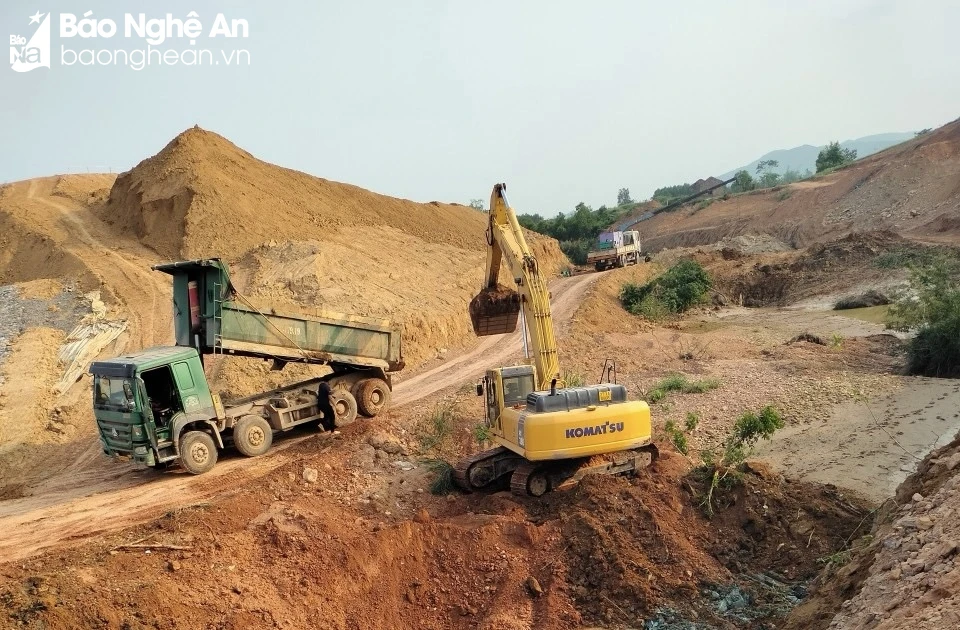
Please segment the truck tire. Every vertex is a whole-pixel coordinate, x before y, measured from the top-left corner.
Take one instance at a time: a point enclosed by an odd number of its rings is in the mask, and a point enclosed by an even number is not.
[[[233,430],[234,443],[238,451],[244,456],[253,457],[261,455],[267,452],[272,444],[273,433],[269,424],[263,417],[254,415],[247,415],[240,418]]]
[[[202,474],[212,469],[217,461],[218,453],[216,445],[212,437],[203,431],[192,430],[182,435],[180,439],[180,458],[182,466],[190,473],[196,475]]]
[[[341,427],[346,426],[352,423],[356,420],[358,413],[357,400],[349,391],[343,390],[333,390],[330,397],[331,403],[335,413],[335,427]]]
[[[373,417],[377,416],[389,403],[391,392],[389,386],[383,379],[377,378],[372,378],[361,381],[358,385],[356,398],[359,411],[363,416]]]

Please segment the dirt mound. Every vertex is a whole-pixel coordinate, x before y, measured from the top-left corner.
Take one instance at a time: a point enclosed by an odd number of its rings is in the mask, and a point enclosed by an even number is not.
[[[751,307],[788,305],[804,299],[857,289],[868,288],[871,283],[887,284],[901,282],[906,278],[906,271],[884,268],[881,264],[884,256],[923,251],[924,246],[905,240],[892,232],[867,232],[847,235],[838,239],[816,244],[800,251],[766,254],[748,258],[729,254],[725,250],[718,253],[699,251],[693,255],[710,271],[716,289],[725,303]]]
[[[466,304],[479,288],[484,262],[486,215],[468,207],[434,202],[425,204],[387,197],[353,186],[325,180],[263,162],[214,133],[194,127],[180,134],[157,154],[119,176],[99,214],[122,233],[131,233],[166,259],[217,256],[230,260],[238,286],[259,304],[309,312],[316,308],[390,318],[404,325],[404,348],[408,366],[414,367],[448,347],[460,345],[472,339]],[[530,234],[531,244],[544,271],[552,275],[568,263],[554,240]]]
[[[960,190],[955,184],[960,173],[960,123],[960,119],[932,132],[865,158],[832,173],[786,186],[718,199],[705,208],[692,204],[638,223],[647,251],[703,245],[744,234],[766,233],[794,247],[802,247],[847,233],[886,229],[916,240],[956,243],[960,235]]]
[[[840,537],[856,524],[839,510],[837,498],[817,497],[808,489],[767,477],[749,478],[736,506],[715,521],[725,528],[716,535],[682,485],[688,463],[667,452],[654,468],[635,479],[588,477],[575,489],[530,502],[501,494],[444,499],[413,492],[418,473],[356,471],[340,464],[363,444],[358,439],[331,447],[323,441],[301,443],[294,460],[254,484],[245,484],[199,505],[181,507],[150,523],[85,544],[0,567],[0,595],[7,617],[28,627],[134,627],[146,617],[163,619],[165,627],[257,627],[400,628],[575,628],[586,622],[636,627],[651,619],[673,616],[728,628],[744,618],[780,617],[769,584],[790,594],[788,569],[822,552],[830,528]],[[793,534],[783,528],[808,526],[815,541],[806,546],[807,529]],[[307,470],[320,471],[321,483],[305,482]],[[762,574],[779,576],[761,583],[749,577]],[[396,518],[400,510],[414,518]]]
[[[703,546],[708,530],[702,518],[678,490],[676,474],[684,464],[668,456],[664,462],[658,463],[655,473],[638,478],[632,485],[622,480],[596,476],[586,478],[569,496],[560,498],[567,504],[560,511],[561,528],[567,547],[568,578],[577,607],[587,619],[608,623],[629,623],[651,616],[661,604],[677,608],[677,602],[697,600],[701,582],[715,583],[730,581],[730,576]]]
[[[330,234],[346,228],[372,228],[389,227],[432,244],[442,244],[470,250],[481,250],[486,215],[467,207],[436,202],[420,203],[383,196],[351,185],[334,182],[263,162],[214,133],[195,127],[178,135],[162,151],[117,178],[102,213],[103,218],[126,231],[132,232],[165,258],[192,258],[217,255],[231,260],[269,241],[324,240]],[[352,236],[358,247],[373,250],[382,246],[375,232],[361,231]]]

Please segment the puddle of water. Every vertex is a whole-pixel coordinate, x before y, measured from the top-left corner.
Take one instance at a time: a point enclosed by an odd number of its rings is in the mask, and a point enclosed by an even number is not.
[[[832,312],[836,315],[853,318],[869,322],[880,324],[886,324],[890,305],[875,306],[847,309]]]

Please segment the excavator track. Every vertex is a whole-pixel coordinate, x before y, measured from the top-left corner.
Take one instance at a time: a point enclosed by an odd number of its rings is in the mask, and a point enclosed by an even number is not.
[[[464,491],[471,492],[482,490],[493,486],[510,474],[525,460],[514,452],[504,447],[496,447],[473,455],[460,461],[454,468],[453,477],[455,484]]]
[[[620,456],[613,461],[594,466],[586,466],[587,460],[566,460],[543,462],[532,462],[525,460],[514,470],[510,482],[511,491],[514,495],[539,497],[567,483],[575,483],[588,474],[598,474],[617,475],[632,474],[646,465],[645,458],[649,456],[649,465],[659,458],[659,450],[653,443],[645,446],[616,454]]]
[[[514,495],[539,497],[551,490],[551,480],[547,472],[547,465],[526,461],[516,468],[511,477],[511,491]]]

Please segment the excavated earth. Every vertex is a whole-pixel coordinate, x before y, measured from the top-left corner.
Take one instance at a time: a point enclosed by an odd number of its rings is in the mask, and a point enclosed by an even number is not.
[[[960,166],[960,123],[959,119],[933,131],[857,161],[831,173],[785,186],[715,199],[708,204],[694,203],[641,222],[636,226],[648,251],[714,244],[724,239],[764,236],[794,248],[832,240],[850,233],[891,229],[904,237],[925,242],[956,244],[960,229],[960,190],[956,179]]]
[[[399,200],[263,163],[216,134],[192,128],[125,174],[50,177],[0,187],[0,529],[0,627],[47,628],[515,628],[642,627],[650,629],[944,627],[956,625],[954,474],[959,471],[960,389],[953,381],[903,376],[903,340],[863,313],[832,311],[834,301],[871,289],[888,292],[904,286],[908,273],[880,261],[912,255],[928,244],[955,246],[957,123],[818,179],[791,186],[791,195],[748,195],[650,220],[652,244],[675,247],[648,264],[550,281],[564,377],[597,383],[606,360],[616,359],[615,378],[639,398],[672,373],[715,384],[700,391],[670,393],[650,407],[662,458],[633,478],[591,477],[538,500],[501,493],[461,495],[444,483],[444,463],[486,447],[472,384],[485,368],[522,359],[521,334],[474,339],[467,308],[482,278],[485,215],[460,205]],[[254,303],[304,311],[314,308],[390,317],[403,324],[406,361],[389,412],[326,436],[303,430],[278,438],[272,453],[252,460],[228,453],[212,472],[196,478],[179,471],[138,471],[100,455],[89,409],[89,380],[68,366],[171,339],[168,280],[148,267],[163,260],[219,255],[229,262],[237,288]],[[716,279],[711,303],[676,321],[655,324],[624,312],[617,298],[623,283],[646,281],[678,256],[695,256]],[[705,515],[707,485],[696,467],[706,451],[719,448],[739,415],[771,403],[787,424],[712,498],[713,517]],[[217,390],[239,396],[318,372],[305,367],[271,373],[266,362],[236,358],[209,365],[209,376]],[[554,275],[568,265],[555,241],[530,235],[541,267]],[[663,431],[667,420],[681,425],[694,417],[687,456],[679,453]],[[730,220],[733,202],[750,224]]]

